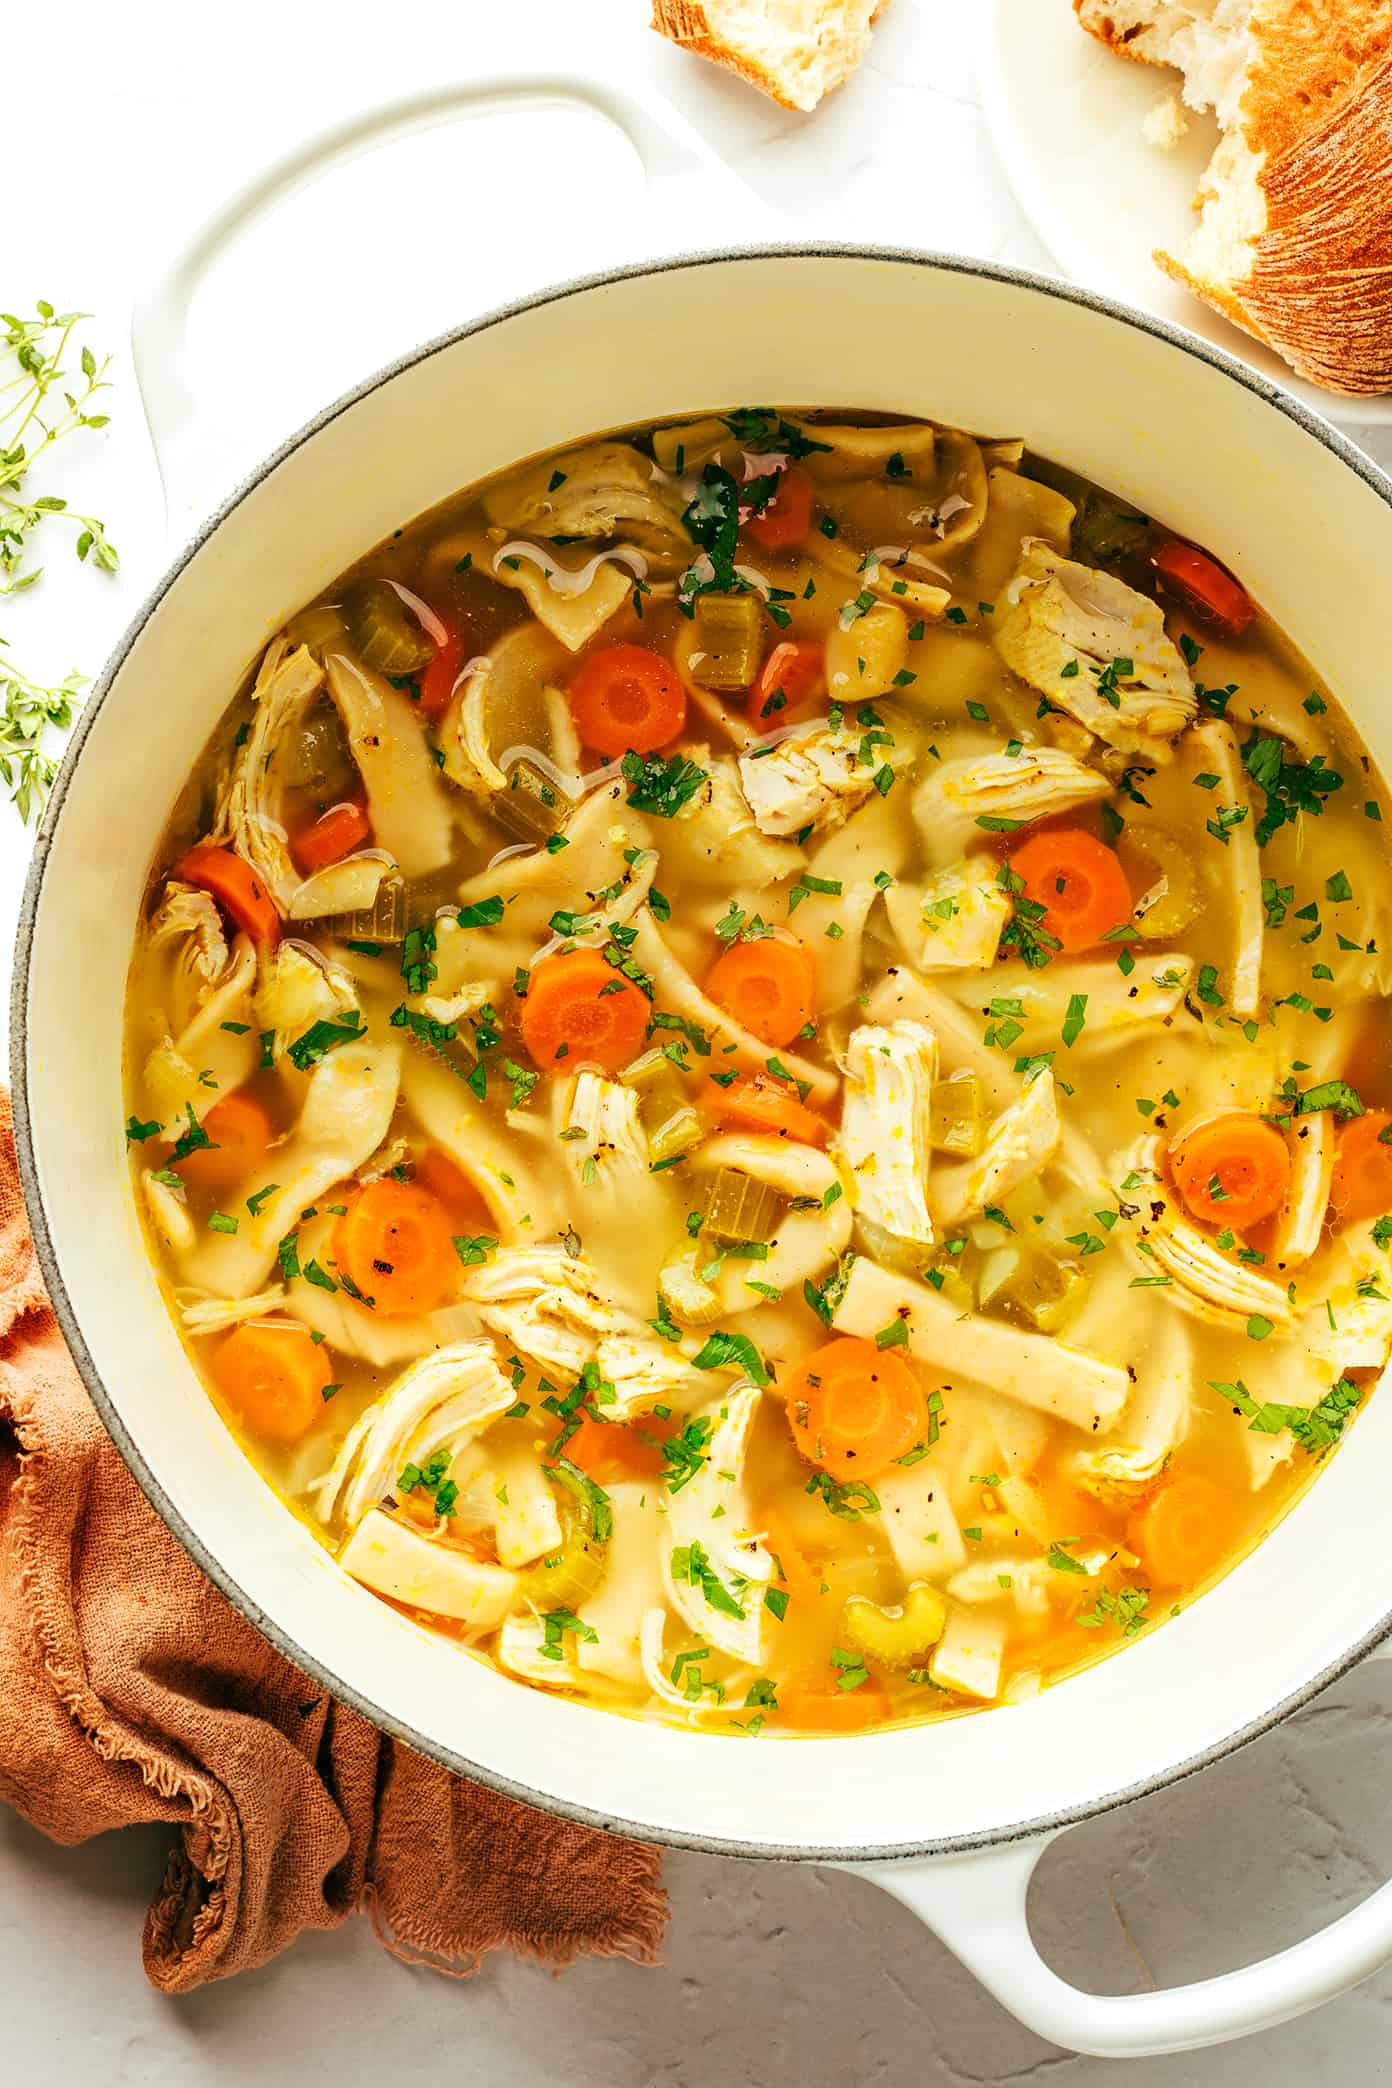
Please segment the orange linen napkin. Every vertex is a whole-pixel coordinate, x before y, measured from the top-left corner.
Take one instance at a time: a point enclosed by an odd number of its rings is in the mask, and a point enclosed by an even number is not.
[[[144,1966],[154,1986],[176,1994],[265,1962],[308,1928],[333,1928],[364,1906],[395,1953],[463,1974],[501,1944],[557,1964],[591,1953],[652,1959],[666,1918],[658,1852],[545,1815],[462,1780],[384,1736],[289,1665],[202,1575],[146,1501],[105,1432],[62,1339],[40,1277],[17,1180],[9,1098],[0,1090],[0,1797],[63,1844],[134,1822],[168,1821],[179,1839],[144,1927]]]

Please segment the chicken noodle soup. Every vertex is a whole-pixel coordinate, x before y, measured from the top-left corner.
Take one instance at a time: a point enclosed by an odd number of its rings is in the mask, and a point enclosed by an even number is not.
[[[194,1365],[254,1462],[356,1580],[462,1651],[534,1686],[625,1712],[745,1734],[841,1733],[1019,1699],[1167,1620],[1267,1528],[1349,1424],[1392,1344],[1392,1073],[1383,1041],[1391,885],[1377,779],[1332,698],[1218,559],[1016,442],[921,423],[751,409],[611,435],[520,466],[401,530],[274,638],[220,727],[168,826],[131,972],[128,1142],[154,1255]]]

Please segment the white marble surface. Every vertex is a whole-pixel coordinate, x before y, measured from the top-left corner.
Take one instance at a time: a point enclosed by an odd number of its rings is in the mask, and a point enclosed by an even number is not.
[[[131,292],[167,250],[175,225],[266,154],[377,94],[562,56],[577,35],[608,73],[664,94],[695,123],[793,237],[801,233],[953,248],[1048,267],[996,165],[977,101],[965,21],[969,0],[894,0],[862,74],[812,119],[793,117],[647,35],[643,0],[506,0],[486,16],[480,0],[397,0],[391,9],[245,0],[232,12],[137,0],[120,9],[80,0],[61,14],[10,8],[0,29],[8,210],[0,237],[0,301],[83,303],[117,357],[113,424],[62,487],[105,516],[126,558],[118,583],[68,569],[55,543],[44,585],[0,615],[0,629],[35,670],[94,669],[167,551],[158,488],[123,339]],[[1011,2082],[1120,2083],[1123,2068],[1059,2054],[1016,2026],[905,1911],[857,1880],[798,1868],[672,1857],[673,1930],[659,1969],[590,1964],[564,1976],[501,1960],[458,1987],[391,1963],[363,1924],[305,1942],[266,1971],[173,2004],[147,1989],[139,1967],[140,1915],[161,1863],[161,1834],[132,1834],[60,1851],[0,1811],[0,2080],[59,2079],[69,2088],[371,2080],[420,2056],[455,2079],[514,2088],[833,2088]],[[629,150],[591,119],[554,112],[544,119],[502,116],[420,140],[316,187],[230,267],[195,336],[215,393],[243,424],[247,456],[396,348],[525,285],[603,261],[630,224],[636,175]],[[1045,1860],[1031,1902],[1042,1947],[1066,1976],[1110,1992],[1205,1975],[1297,1938],[1349,1905],[1392,1869],[1392,1814],[1383,1797],[1392,1664],[1356,1671],[1288,1725],[1215,1770],[1067,1837]],[[1392,1971],[1308,2020],[1224,2052],[1140,2063],[1135,2076],[1168,2088],[1333,2083],[1362,2088],[1385,2077]],[[0,818],[0,951],[9,946],[26,841]],[[717,207],[672,229],[671,244],[714,244],[745,229]],[[368,199],[391,239],[358,237],[353,202]],[[1392,464],[1386,430],[1369,448]]]

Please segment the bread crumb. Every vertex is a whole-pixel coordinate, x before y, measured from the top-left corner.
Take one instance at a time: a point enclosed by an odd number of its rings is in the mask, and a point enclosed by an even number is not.
[[[1189,120],[1180,91],[1176,88],[1162,95],[1150,108],[1142,122],[1142,134],[1147,144],[1162,151],[1172,151],[1189,130]]]

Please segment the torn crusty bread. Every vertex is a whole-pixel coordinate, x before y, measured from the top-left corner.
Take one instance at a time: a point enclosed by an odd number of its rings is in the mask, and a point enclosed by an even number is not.
[[[1216,113],[1222,135],[1196,197],[1199,222],[1182,255],[1156,251],[1161,268],[1322,386],[1365,396],[1392,390],[1392,4],[1387,0],[1073,0],[1083,27],[1128,57],[1181,69],[1186,103]]]
[[[870,28],[887,0],[653,0],[652,27],[673,41],[732,70],[787,108],[808,111],[855,70],[868,48]]]

